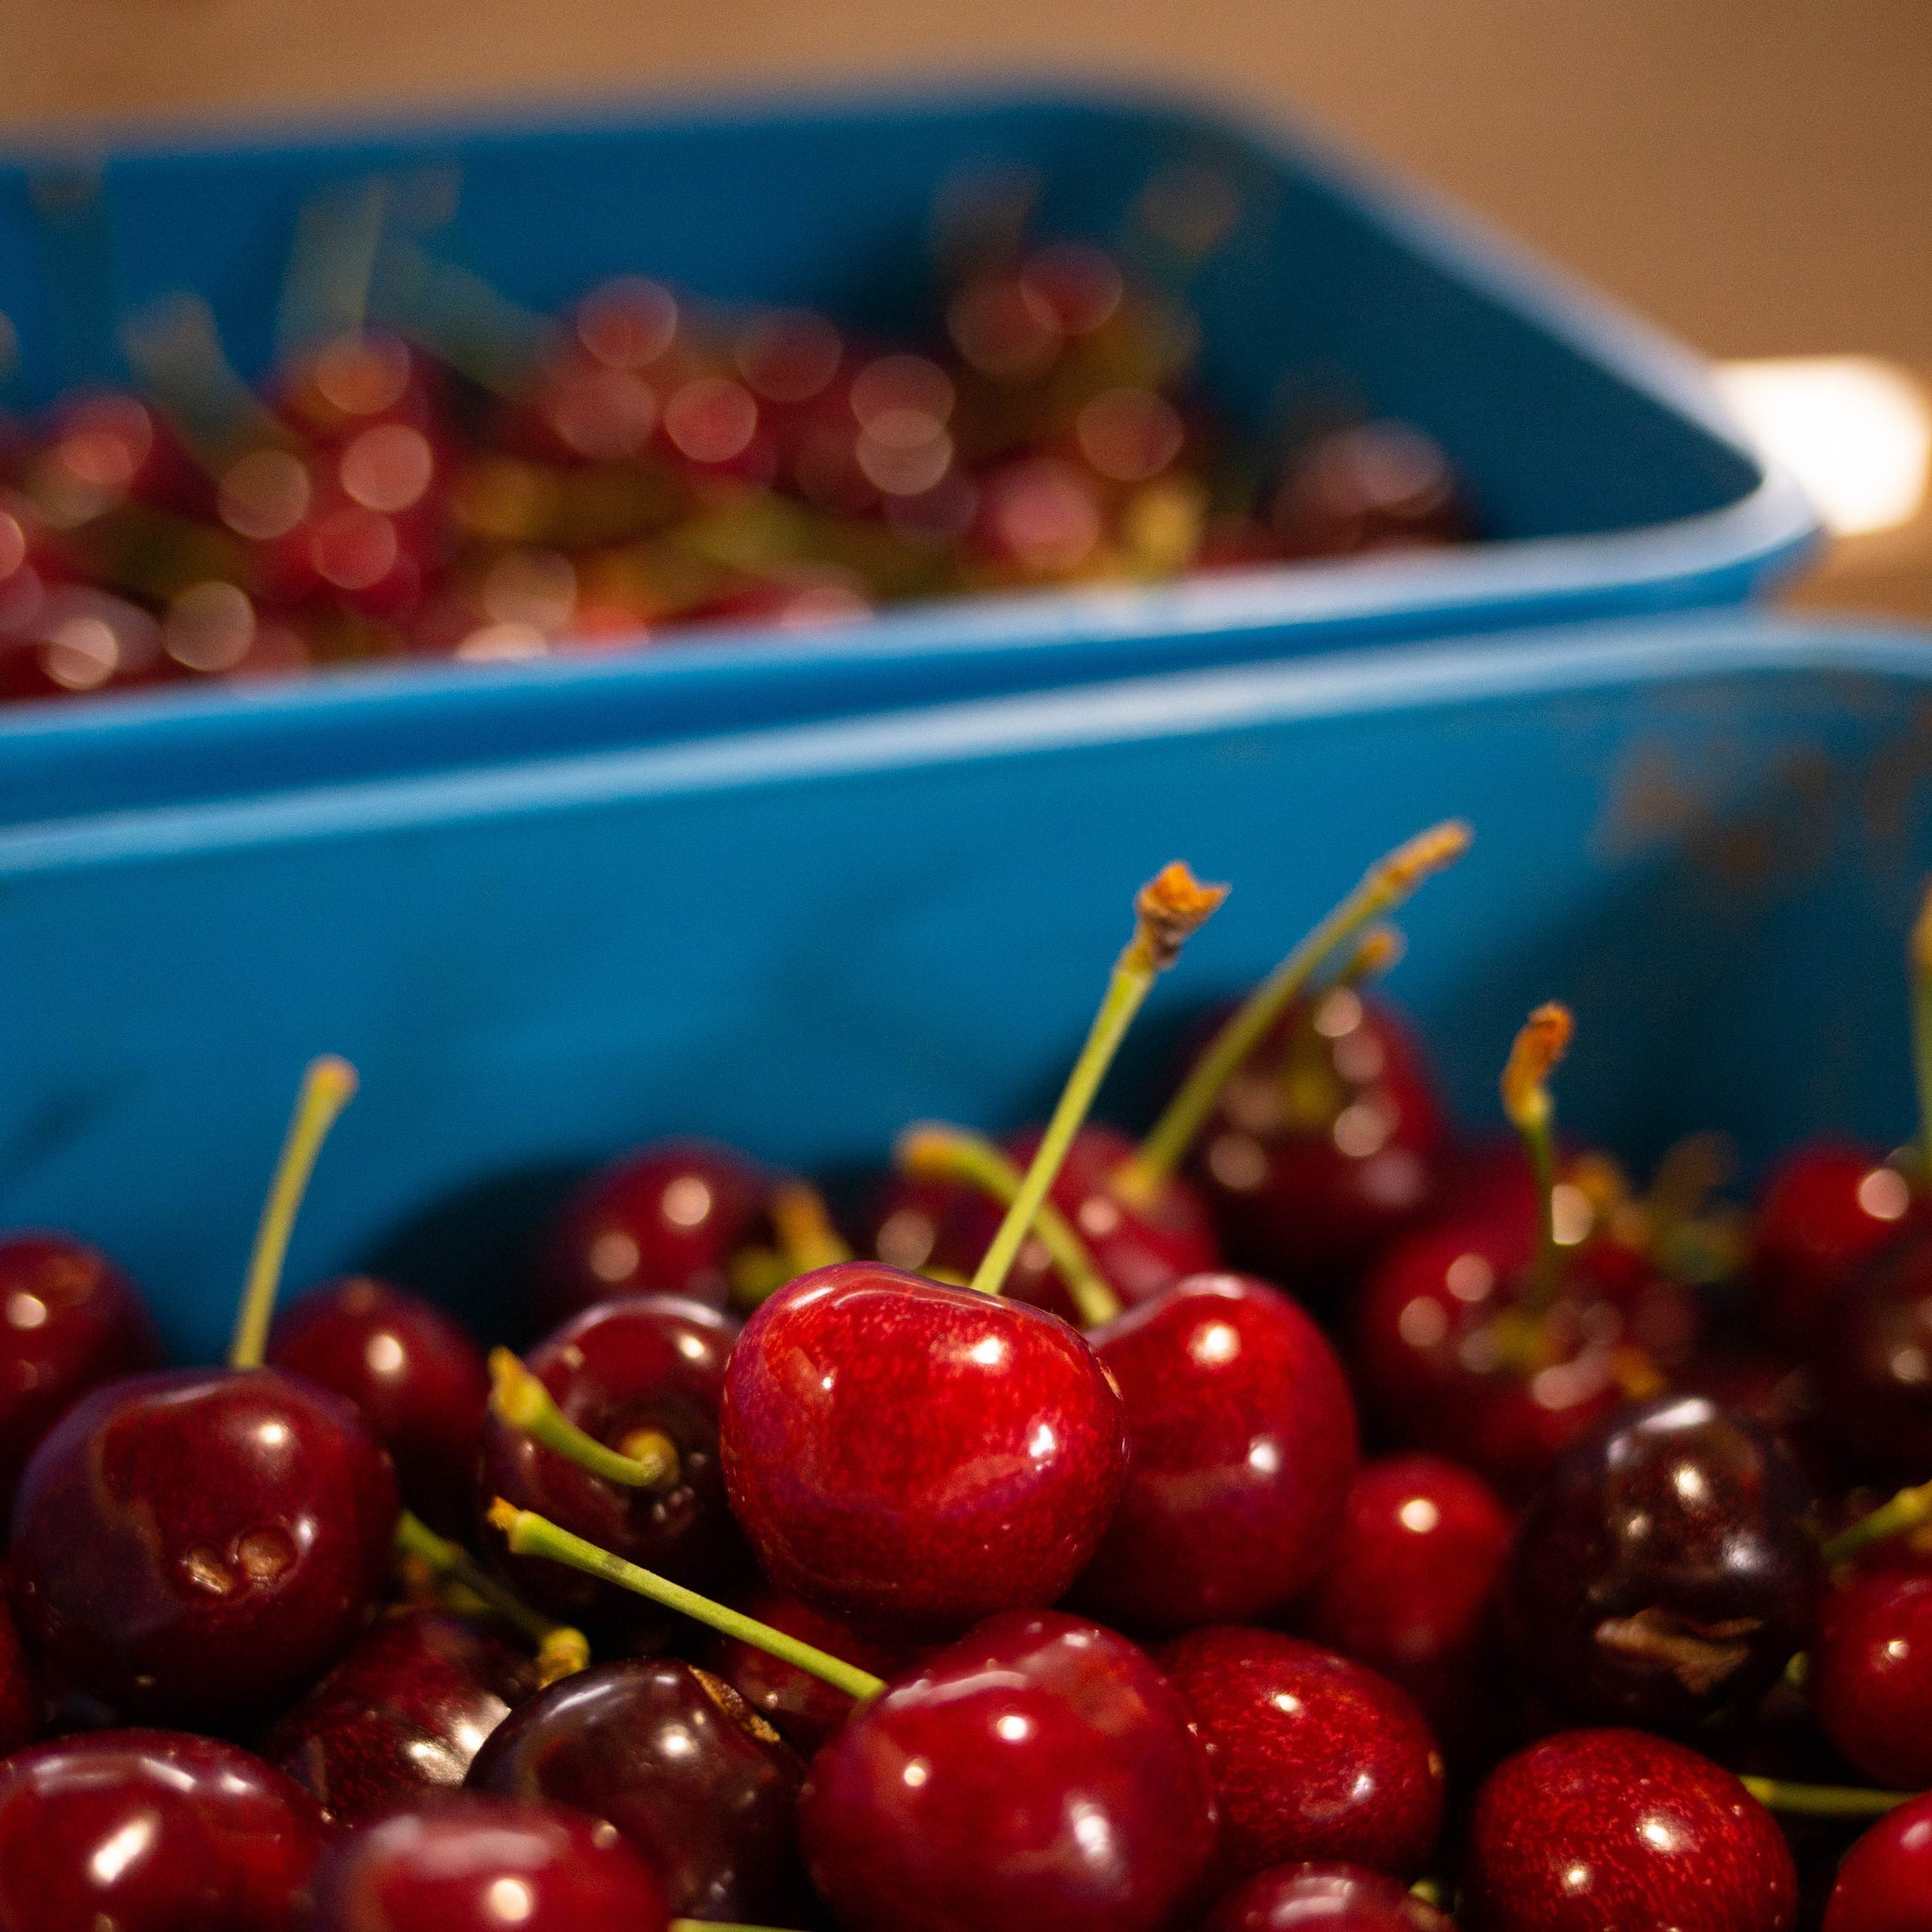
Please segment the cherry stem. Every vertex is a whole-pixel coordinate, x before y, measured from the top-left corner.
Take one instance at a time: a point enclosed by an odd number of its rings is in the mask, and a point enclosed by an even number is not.
[[[1410,1894],[1439,1910],[1446,1911],[1449,1905],[1449,1887],[1445,1881],[1435,1877],[1424,1877],[1416,1881],[1409,1889]]]
[[[1789,1782],[1746,1774],[1740,1780],[1753,1796],[1769,1810],[1801,1816],[1859,1818],[1881,1817],[1920,1793]]]
[[[1141,889],[1136,899],[1136,932],[1114,965],[1105,996],[1022,1184],[969,1286],[977,1291],[997,1295],[1052,1184],[1126,1031],[1158,974],[1174,963],[1183,943],[1226,898],[1226,887],[1202,885],[1185,865],[1175,861]]]
[[[519,1509],[500,1497],[490,1507],[488,1520],[505,1535],[511,1553],[559,1562],[632,1591],[791,1664],[861,1702],[874,1698],[886,1689],[884,1680],[785,1633],[717,1603],[577,1537],[540,1514]]]
[[[675,1444],[658,1429],[642,1428],[626,1438],[623,1450],[612,1448],[591,1436],[564,1415],[542,1382],[509,1350],[498,1346],[491,1352],[491,1410],[501,1421],[586,1472],[628,1488],[661,1489],[675,1484],[681,1472]]]
[[[276,322],[276,353],[286,361],[306,348],[361,334],[366,323],[369,291],[388,213],[388,186],[379,176],[313,195],[297,212],[294,240],[284,274]]]
[[[523,1602],[458,1544],[440,1536],[411,1511],[404,1510],[397,1521],[396,1542],[398,1553],[421,1560],[437,1577],[462,1589],[520,1631],[537,1649],[543,1686],[587,1668],[590,1658],[589,1643],[580,1631],[548,1618]]]
[[[263,1361],[274,1307],[293,1224],[322,1145],[333,1124],[357,1091],[358,1075],[349,1061],[325,1054],[308,1065],[256,1236],[236,1327],[228,1354],[228,1367],[239,1370],[258,1368]]]
[[[775,1928],[722,1922],[703,1921],[686,1918],[679,1918],[669,1921],[668,1932],[781,1932],[781,1928]]]
[[[1910,938],[1913,1053],[1919,1114],[1917,1144],[1919,1173],[1915,1180],[1920,1191],[1932,1190],[1932,883],[1928,883]]]
[[[242,451],[258,448],[290,447],[293,441],[285,425],[270,413],[225,359],[213,312],[200,297],[181,294],[161,298],[130,321],[123,330],[123,351],[158,411],[167,419],[198,466],[216,476]]]
[[[1530,1291],[1520,1306],[1524,1320],[1534,1322],[1546,1313],[1557,1297],[1560,1277],[1554,1208],[1557,1164],[1554,1107],[1547,1086],[1548,1075],[1562,1059],[1574,1027],[1567,1008],[1552,1001],[1536,1009],[1516,1037],[1500,1083],[1504,1110],[1521,1137],[1534,1174],[1538,1206],[1538,1232]]]
[[[1304,992],[1324,962],[1377,919],[1408,897],[1426,877],[1457,859],[1471,843],[1471,829],[1460,821],[1446,821],[1414,837],[1377,862],[1352,891],[1319,922],[1219,1029],[1133,1156],[1111,1176],[1111,1189],[1129,1204],[1144,1206],[1155,1198],[1163,1181],[1179,1167],[1214,1108],[1226,1083],[1253,1053],[1282,1013]]]
[[[1840,1564],[1874,1543],[1913,1531],[1932,1522],[1932,1482],[1902,1491],[1824,1543],[1822,1556],[1828,1567]]]
[[[911,1178],[958,1182],[976,1189],[1009,1208],[1024,1184],[1021,1171],[995,1144],[983,1137],[944,1124],[919,1124],[906,1130],[895,1145],[894,1164],[898,1172]],[[1032,1232],[1041,1241],[1069,1293],[1083,1327],[1096,1327],[1121,1313],[1120,1299],[1100,1273],[1078,1232],[1051,1200],[1043,1198],[1035,1213]]]
[[[808,1182],[789,1179],[774,1186],[767,1208],[783,1256],[794,1275],[853,1259],[851,1250],[839,1235],[822,1195]]]

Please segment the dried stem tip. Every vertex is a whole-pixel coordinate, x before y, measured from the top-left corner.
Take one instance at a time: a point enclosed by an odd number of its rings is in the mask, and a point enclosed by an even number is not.
[[[1506,1115],[1520,1129],[1531,1129],[1541,1124],[1548,1112],[1547,1078],[1565,1055],[1574,1031],[1574,1019],[1569,1009],[1558,1002],[1549,1002],[1536,1009],[1517,1035],[1499,1084]]]
[[[1464,820],[1447,820],[1423,830],[1386,857],[1375,870],[1387,890],[1400,897],[1406,897],[1428,875],[1452,864],[1465,854],[1473,841],[1473,829]]]
[[[1336,977],[1336,986],[1351,987],[1381,977],[1399,961],[1405,950],[1406,941],[1398,928],[1386,924],[1373,928],[1362,940]]]
[[[1174,860],[1141,889],[1136,899],[1137,932],[1127,951],[1158,973],[1171,967],[1185,942],[1221,905],[1229,891],[1228,886],[1202,884],[1184,862]]]

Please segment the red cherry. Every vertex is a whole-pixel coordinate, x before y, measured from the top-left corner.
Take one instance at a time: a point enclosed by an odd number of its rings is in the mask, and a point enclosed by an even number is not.
[[[86,1391],[109,1379],[154,1366],[159,1359],[159,1344],[138,1292],[125,1274],[101,1252],[65,1234],[20,1233],[0,1241],[0,1503],[9,1507],[22,1472],[32,1451],[56,1420]]]
[[[1372,422],[1327,432],[1299,453],[1278,491],[1272,512],[1273,530],[1281,555],[1290,558],[1325,558],[1398,548],[1435,547],[1466,540],[1472,519],[1454,469],[1441,445],[1416,427],[1400,422]]]
[[[1454,1932],[1450,1923],[1441,1912],[1409,1891],[1398,1879],[1359,1865],[1332,1861],[1295,1863],[1275,1867],[1256,1875],[1223,1900],[1204,1924],[1201,1932]]]
[[[556,1321],[621,1293],[672,1292],[722,1307],[727,1295],[731,1256],[751,1238],[771,1191],[768,1175],[729,1149],[694,1141],[667,1141],[635,1152],[591,1177],[567,1205],[547,1244],[544,1266],[545,1305]]]
[[[936,1631],[959,1628],[997,1610],[1045,1605],[1058,1599],[1092,1557],[1119,1497],[1126,1451],[1122,1404],[1104,1368],[1079,1336],[1057,1317],[984,1293],[942,1287],[868,1261],[821,1268],[793,1281],[762,1306],[741,1336],[726,1371],[720,1441],[731,1507],[777,1587],[842,1617]]]
[[[1180,1702],[1143,1653],[1101,1627],[1050,1612],[993,1617],[862,1708],[815,1758],[800,1802],[801,1839],[813,1880],[849,1932],[1012,1932],[1023,1926],[1058,1932],[1157,1932],[1195,1894],[1214,1850],[1214,1804],[1205,1759]]]
[[[526,1365],[548,1391],[569,1422],[614,1450],[646,1429],[668,1439],[676,1455],[677,1474],[661,1488],[629,1488],[578,1467],[492,1414],[486,1423],[478,1481],[483,1503],[501,1497],[550,1518],[577,1535],[690,1587],[712,1591],[732,1580],[743,1564],[743,1550],[726,1506],[719,1449],[719,1409],[737,1328],[709,1307],[666,1294],[630,1295],[588,1308],[559,1328],[528,1356]],[[508,1557],[500,1532],[487,1524],[483,1534],[521,1595],[562,1618],[633,1632],[662,1624],[658,1614],[629,1593],[543,1559]]]
[[[336,1823],[353,1825],[461,1782],[480,1743],[537,1687],[533,1666],[503,1642],[443,1612],[418,1609],[392,1613],[380,1621],[260,1740],[260,1753],[308,1790]]]
[[[127,1728],[28,1746],[0,1762],[0,1924],[25,1932],[113,1928],[113,1932],[290,1932],[321,1841],[321,1820],[310,1798],[279,1773],[236,1745],[185,1733]]]
[[[1232,1274],[1192,1276],[1091,1333],[1091,1345],[1122,1393],[1129,1443],[1128,1472],[1118,1508],[1091,1565],[1075,1587],[1078,1602],[1095,1615],[1132,1629],[1172,1633],[1208,1622],[1260,1618],[1279,1611],[1321,1572],[1332,1549],[1356,1457],[1356,1421],[1345,1377],[1327,1341],[1295,1302],[1261,1282]]]
[[[1916,1215],[1910,1227],[1884,1249],[1838,1304],[1820,1339],[1818,1374],[1823,1426],[1853,1471],[1861,1476],[1888,1483],[1920,1482],[1932,1465],[1932,1226]]]
[[[1441,1824],[1444,1774],[1442,1759],[1422,1712],[1403,1690],[1357,1664],[1303,1641],[1267,1631],[1217,1625],[1165,1644],[1156,1657],[1187,1707],[1207,1746],[1222,1816],[1220,1871],[1230,1883],[1276,1864],[1301,1859],[1342,1859],[1413,1878],[1427,1861]]]
[[[433,1807],[399,1813],[334,1840],[316,1866],[313,1907],[304,1932],[664,1932],[669,1921],[658,1878],[610,1825],[559,1807],[467,1794],[442,1798]]]
[[[462,1536],[473,1523],[475,1475],[489,1392],[488,1376],[479,1348],[458,1324],[425,1300],[372,1277],[358,1275],[325,1284],[299,1296],[274,1324],[267,1354],[269,1365],[295,1372],[354,1402],[376,1440],[390,1452],[406,1505],[445,1534]]]
[[[469,1788],[504,1797],[548,1800],[609,1822],[658,1874],[672,1913],[702,1919],[784,1924],[800,1907],[803,1883],[794,1842],[794,1810],[805,1765],[726,1686],[674,1659],[600,1664],[558,1682],[530,1701],[493,1732],[470,1769]]]
[[[1825,1909],[1823,1932],[1923,1932],[1927,1923],[1927,1901],[1932,1898],[1932,1793],[1897,1808],[1870,1828],[1846,1853]]]
[[[1932,1785],[1932,1575],[1885,1572],[1852,1578],[1826,1593],[1809,1650],[1810,1671],[1806,1684],[1820,1724],[1835,1748],[1866,1777],[1886,1788],[1918,1790]]]
[[[1474,1932],[1604,1932],[1604,1928],[1671,1926],[1677,1932],[1787,1932],[1796,1916],[1798,1882],[1790,1853],[1774,1821],[1733,1774],[1683,1746],[1641,1732],[1610,1729],[1564,1732],[1531,1746],[1500,1765],[1479,1790],[1472,1820],[1460,1913]]]
[[[27,1466],[14,1507],[12,1558],[15,1597],[28,1634],[79,1684],[128,1713],[216,1723],[282,1703],[341,1654],[365,1622],[388,1580],[398,1504],[392,1469],[351,1406],[331,1392],[279,1371],[188,1370],[125,1378],[85,1395],[48,1434]]]

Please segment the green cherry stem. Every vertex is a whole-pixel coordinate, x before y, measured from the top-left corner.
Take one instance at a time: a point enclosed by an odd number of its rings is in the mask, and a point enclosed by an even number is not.
[[[1202,885],[1184,863],[1171,863],[1136,896],[1136,932],[1116,961],[1104,998],[1022,1184],[969,1286],[979,1291],[999,1294],[1020,1248],[1025,1239],[1125,1033],[1159,974],[1173,964],[1186,940],[1211,915],[1226,896],[1226,887]]]
[[[1793,1815],[1825,1818],[1873,1818],[1883,1816],[1920,1793],[1798,1783],[1746,1774],[1740,1780],[1755,1798],[1769,1810]]]
[[[622,1449],[614,1449],[593,1438],[563,1415],[542,1382],[510,1351],[498,1346],[488,1357],[492,1386],[490,1407],[501,1421],[585,1471],[625,1487],[655,1490],[671,1487],[681,1474],[676,1445],[659,1430],[642,1427],[625,1438]]]
[[[789,1662],[861,1702],[874,1698],[886,1689],[885,1681],[781,1631],[721,1605],[577,1537],[540,1514],[519,1509],[500,1497],[491,1504],[488,1518],[506,1537],[510,1553],[558,1561],[629,1591]]]
[[[1913,1531],[1932,1522],[1932,1482],[1904,1490],[1825,1542],[1822,1553],[1828,1567],[1842,1563],[1875,1542]]]
[[[722,1922],[703,1921],[686,1918],[677,1918],[669,1922],[668,1932],[781,1932],[781,1928],[775,1928]]]
[[[1928,883],[1910,938],[1910,961],[1914,1065],[1919,1114],[1917,1142],[1919,1174],[1915,1177],[1920,1190],[1932,1190],[1932,883]]]
[[[357,1090],[358,1077],[349,1061],[325,1054],[308,1065],[255,1239],[237,1324],[228,1354],[228,1366],[238,1370],[258,1368],[263,1360],[275,1298],[295,1218],[325,1139]]]
[[[894,1146],[895,1170],[909,1178],[958,1182],[980,1191],[1008,1208],[1017,1198],[1024,1179],[1021,1170],[987,1138],[945,1124],[923,1123],[905,1130]],[[1100,1273],[1078,1232],[1050,1199],[1041,1199],[1032,1227],[1066,1288],[1083,1327],[1094,1328],[1121,1313],[1119,1298]]]
[[[1548,1077],[1563,1058],[1574,1027],[1568,1008],[1553,1001],[1536,1009],[1516,1037],[1500,1083],[1504,1110],[1522,1139],[1534,1174],[1538,1204],[1538,1236],[1530,1292],[1520,1307],[1525,1320],[1533,1322],[1548,1311],[1557,1293],[1560,1273],[1554,1208],[1557,1165],[1554,1107],[1547,1085]]]
[[[1306,991],[1324,962],[1414,891],[1426,877],[1456,860],[1467,850],[1473,834],[1464,823],[1450,820],[1424,831],[1375,863],[1354,890],[1317,924],[1220,1028],[1134,1155],[1111,1176],[1111,1189],[1132,1206],[1147,1206],[1188,1154],[1230,1078],[1254,1052],[1280,1015]]]

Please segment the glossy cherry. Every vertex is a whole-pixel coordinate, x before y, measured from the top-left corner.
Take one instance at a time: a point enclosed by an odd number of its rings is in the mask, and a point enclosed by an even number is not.
[[[1356,1457],[1356,1422],[1345,1376],[1327,1341],[1291,1298],[1253,1278],[1213,1274],[1191,1277],[1091,1334],[1091,1345],[1122,1394],[1129,1445],[1128,1473],[1113,1520],[1074,1593],[1078,1604],[1110,1624],[1166,1635],[1205,1623],[1257,1619],[1278,1612],[1321,1572],[1332,1549]]]
[[[291,1932],[322,1840],[322,1821],[308,1795],[263,1761],[231,1743],[179,1732],[125,1728],[33,1745],[0,1761],[0,1924],[25,1932],[113,1928],[113,1932]]]
[[[446,1535],[464,1536],[473,1524],[475,1469],[490,1388],[481,1351],[459,1324],[426,1301],[368,1275],[357,1275],[325,1284],[296,1298],[274,1324],[267,1353],[269,1365],[298,1373],[352,1401],[393,1462],[405,1505]]]
[[[103,1382],[158,1365],[160,1347],[139,1293],[120,1269],[100,1251],[67,1235],[26,1231],[0,1240],[0,1506],[9,1506],[27,1458],[53,1423],[83,1393]]]
[[[1424,1869],[1441,1827],[1445,1767],[1420,1707],[1399,1687],[1344,1657],[1279,1632],[1214,1625],[1163,1645],[1156,1658],[1190,1711],[1208,1753],[1222,1820],[1218,1872],[1230,1884],[1275,1864],[1304,1859],[1341,1859],[1412,1879]]]
[[[720,1680],[669,1658],[602,1663],[560,1681],[532,1699],[492,1733],[469,1771],[469,1788],[505,1797],[549,1800],[610,1822],[658,1875],[673,1914],[738,1923],[788,1924],[801,1909],[804,1884],[795,1848],[795,1806],[805,1763]]]
[[[430,1609],[391,1612],[375,1624],[316,1685],[284,1713],[259,1740],[260,1754],[307,1789],[335,1822],[351,1825],[461,1783],[482,1741],[537,1688],[530,1659],[461,1619]]]
[[[609,1448],[620,1448],[639,1431],[653,1430],[671,1441],[678,1465],[671,1481],[653,1488],[629,1488],[576,1466],[493,1414],[486,1424],[478,1481],[483,1504],[500,1496],[548,1517],[600,1546],[699,1590],[714,1591],[730,1584],[743,1564],[743,1549],[726,1507],[719,1450],[720,1407],[737,1324],[702,1303],[664,1294],[635,1294],[595,1305],[566,1323],[527,1356],[526,1363],[571,1423]],[[486,1541],[525,1599],[570,1621],[634,1632],[662,1624],[650,1607],[624,1591],[546,1561],[507,1557],[498,1532],[485,1525]]]
[[[1834,1746],[1863,1776],[1887,1789],[1919,1790],[1932,1785],[1932,1575],[1883,1571],[1847,1580],[1825,1594],[1809,1651],[1810,1664],[1807,1686],[1818,1721]]]
[[[669,1920],[657,1876],[609,1824],[560,1807],[463,1793],[442,1798],[430,1807],[399,1812],[333,1841],[316,1866],[312,1909],[303,1923],[304,1932],[503,1932],[511,1925],[523,1932],[664,1932]]]
[[[1201,1932],[1455,1932],[1445,1915],[1409,1891],[1401,1881],[1364,1866],[1338,1861],[1303,1861],[1272,1868],[1254,1876],[1223,1899],[1205,1923]]]
[[[1743,1712],[1768,1688],[1806,1639],[1824,1578],[1807,1484],[1787,1455],[1758,1424],[1701,1396],[1665,1396],[1624,1411],[1574,1447],[1556,1469],[1520,1524],[1503,1595],[1510,1653],[1538,1690],[1573,1717],[1683,1732],[1714,1716]]]
[[[1818,1370],[1822,1425],[1852,1474],[1888,1484],[1922,1481],[1932,1467],[1932,1226],[1915,1213],[1912,1225],[1884,1250],[1840,1299],[1820,1338]]]
[[[816,1757],[800,1802],[801,1838],[812,1879],[848,1932],[1010,1932],[1018,1926],[1053,1926],[1056,1932],[1158,1932],[1197,1892],[1215,1847],[1214,1804],[1206,1760],[1181,1703],[1144,1654],[1106,1629],[1057,1613],[1010,1613],[989,1620],[862,1708]]]
[[[1564,1732],[1532,1745],[1497,1768],[1479,1790],[1473,1812],[1459,1915],[1471,1932],[1591,1932],[1668,1926],[1678,1932],[1787,1932],[1795,1918],[1799,1886],[1790,1853],[1775,1822],[1733,1774],[1680,1744],[1629,1729]]]
[[[1932,1898],[1932,1793],[1897,1808],[1871,1827],[1845,1854],[1824,1912],[1823,1932],[1923,1932],[1927,1923],[1927,1904]]]
[[[617,1295],[649,1292],[675,1294],[723,1307],[729,1291],[731,1258],[756,1233],[769,1196],[771,1178],[755,1164],[727,1148],[702,1141],[671,1141],[638,1150],[591,1175],[568,1203],[550,1236],[543,1258],[542,1290],[549,1319],[556,1322]]]
[[[724,1476],[734,1511],[773,1582],[836,1615],[930,1631],[957,1630],[998,1610],[1053,1603],[1091,1560],[1119,1498],[1126,1453],[1123,1405],[1101,1363],[1078,1334],[1057,1317],[995,1296],[930,1283],[870,1261],[819,1269],[781,1289],[748,1322],[726,1368],[721,1435]]]

